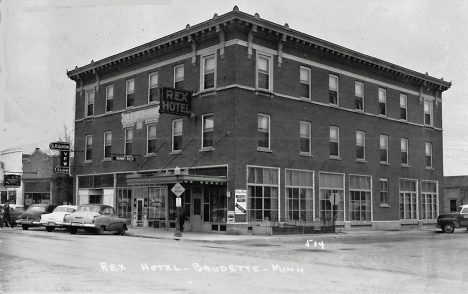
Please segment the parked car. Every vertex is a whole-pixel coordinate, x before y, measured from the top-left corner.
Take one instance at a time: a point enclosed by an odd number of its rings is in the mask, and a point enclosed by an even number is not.
[[[119,218],[112,206],[100,204],[85,204],[83,205],[79,205],[75,212],[65,217],[64,225],[69,228],[71,234],[76,234],[77,230],[80,229],[97,234],[102,235],[106,231],[117,231],[120,235],[124,235],[127,228],[125,219]]]
[[[439,215],[437,219],[437,223],[436,227],[437,227],[441,228],[443,232],[448,233],[453,233],[456,227],[457,228],[468,228],[468,205],[461,205],[459,211],[454,213],[450,213],[442,215]]]
[[[65,227],[64,224],[65,216],[66,216],[74,212],[75,212],[78,207],[79,206],[69,205],[60,205],[62,206],[57,206],[52,213],[48,214],[44,214],[40,216],[40,224],[44,226],[47,231],[50,232],[52,231],[56,228],[61,228]]]
[[[41,215],[46,214],[52,213],[56,206],[57,205],[49,204],[33,204],[22,214],[16,222],[17,224],[22,226],[23,230],[27,230],[31,227],[38,226],[40,226],[40,219]]]
[[[10,211],[10,218],[12,222],[11,226],[13,227],[16,226],[16,221],[25,211],[24,207],[22,205],[10,204],[9,203]],[[0,204],[0,216],[3,215],[4,205],[5,204]]]

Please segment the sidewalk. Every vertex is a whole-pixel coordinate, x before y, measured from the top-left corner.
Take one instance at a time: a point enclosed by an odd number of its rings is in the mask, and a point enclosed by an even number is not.
[[[403,228],[397,231],[384,231],[368,229],[353,229],[346,231],[338,231],[335,233],[328,233],[308,235],[297,234],[295,235],[249,235],[230,235],[223,233],[188,232],[183,232],[181,238],[175,238],[175,230],[169,230],[149,228],[129,228],[125,235],[135,237],[185,241],[214,242],[247,241],[260,240],[269,241],[285,239],[304,239],[305,236],[315,236],[320,235],[321,238],[351,238],[355,237],[364,238],[377,235],[400,236],[423,235],[434,235],[440,232],[440,229],[433,226],[424,226],[420,227]]]

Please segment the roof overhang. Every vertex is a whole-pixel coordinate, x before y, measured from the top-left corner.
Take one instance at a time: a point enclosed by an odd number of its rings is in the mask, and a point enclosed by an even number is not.
[[[129,186],[152,186],[165,185],[179,183],[202,184],[220,184],[227,183],[228,181],[227,177],[217,176],[198,175],[184,174],[177,175],[171,174],[160,174],[150,175],[132,174],[128,175],[126,181]]]

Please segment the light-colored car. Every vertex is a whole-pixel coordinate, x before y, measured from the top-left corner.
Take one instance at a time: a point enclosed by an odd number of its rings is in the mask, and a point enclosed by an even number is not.
[[[121,235],[125,235],[125,231],[127,230],[126,219],[120,218],[119,217],[112,206],[100,204],[84,204],[78,206],[77,210],[73,213],[65,216],[64,225],[65,227],[69,228],[71,234],[76,234],[77,230],[79,229],[101,235],[106,231],[116,231]]]
[[[56,228],[61,228],[65,227],[64,224],[65,216],[66,216],[74,212],[75,212],[78,207],[79,206],[71,205],[62,205],[57,207],[56,207],[52,213],[48,214],[41,215],[40,224],[44,226],[47,231],[50,232],[54,230]]]

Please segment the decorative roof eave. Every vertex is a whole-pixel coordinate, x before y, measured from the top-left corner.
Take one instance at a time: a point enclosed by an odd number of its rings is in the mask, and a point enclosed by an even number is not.
[[[232,11],[219,16],[216,13],[212,19],[196,25],[192,27],[187,25],[185,29],[172,34],[134,48],[109,57],[96,62],[93,61],[89,64],[67,72],[68,77],[73,80],[79,80],[81,74],[94,74],[103,68],[129,60],[176,43],[183,42],[190,42],[193,35],[197,35],[206,31],[218,31],[220,26],[225,26],[234,22],[238,21],[248,26],[256,26],[258,30],[272,32],[280,37],[287,36],[286,41],[300,43],[342,58],[350,59],[354,61],[401,77],[412,81],[417,84],[436,89],[440,91],[444,91],[451,87],[451,83],[437,78],[408,69],[349,49],[306,34],[289,28],[288,24],[282,26],[267,20],[261,19],[257,12],[254,16],[241,12],[236,5]]]

